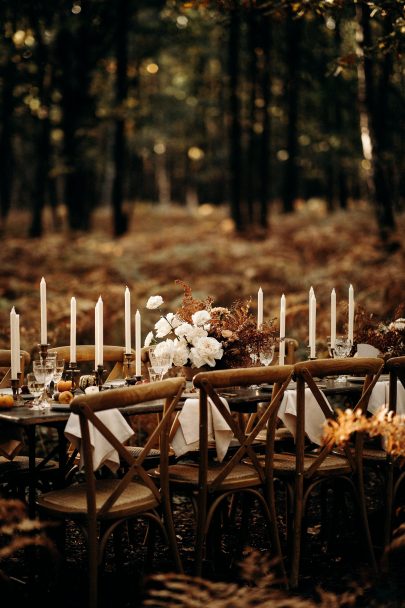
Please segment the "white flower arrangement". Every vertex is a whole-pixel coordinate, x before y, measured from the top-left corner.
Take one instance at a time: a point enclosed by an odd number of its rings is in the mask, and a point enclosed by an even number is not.
[[[159,320],[155,323],[154,330],[148,333],[144,343],[145,347],[156,344],[155,350],[156,354],[161,354],[169,353],[173,355],[173,366],[190,366],[196,368],[206,366],[215,367],[218,361],[223,357],[224,351],[220,342],[215,338],[209,336],[211,313],[206,310],[199,310],[192,315],[192,323],[185,322],[174,313],[162,314]],[[151,310],[159,309],[164,302],[162,296],[156,295],[149,298],[145,307]],[[160,342],[157,340],[166,338]]]

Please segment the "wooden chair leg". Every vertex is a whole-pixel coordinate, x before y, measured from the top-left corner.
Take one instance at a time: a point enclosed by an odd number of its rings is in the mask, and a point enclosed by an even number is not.
[[[302,523],[303,515],[303,508],[304,486],[302,477],[298,477],[295,487],[294,498],[294,506],[292,538],[292,545],[290,559],[291,566],[290,577],[290,586],[295,589],[298,585],[298,580],[300,563]]]

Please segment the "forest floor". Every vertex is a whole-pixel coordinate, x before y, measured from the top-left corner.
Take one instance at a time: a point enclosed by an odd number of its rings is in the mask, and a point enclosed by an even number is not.
[[[39,285],[42,275],[47,281],[48,341],[52,344],[69,344],[70,297],[76,296],[78,312],[77,327],[78,343],[94,343],[94,306],[101,294],[104,302],[104,343],[124,344],[124,288],[130,287],[133,312],[139,308],[142,318],[142,335],[146,336],[157,320],[156,311],[147,311],[145,305],[149,296],[159,294],[165,299],[164,312],[176,311],[184,291],[174,280],[181,279],[191,286],[195,296],[203,299],[212,295],[216,306],[229,306],[234,300],[251,298],[252,313],[256,312],[257,291],[261,285],[264,293],[264,319],[278,319],[281,293],[286,295],[286,333],[300,342],[300,356],[305,357],[308,337],[308,290],[313,286],[317,300],[317,343],[319,353],[325,352],[330,320],[330,292],[336,288],[338,333],[345,330],[349,283],[354,287],[355,303],[384,320],[392,319],[396,307],[405,301],[405,245],[402,237],[405,227],[405,215],[398,216],[398,228],[388,247],[382,246],[372,210],[361,204],[346,212],[327,214],[321,203],[314,203],[288,216],[272,213],[268,230],[250,230],[244,236],[236,235],[225,210],[204,205],[194,212],[175,206],[168,208],[139,204],[134,208],[129,233],[117,239],[112,238],[110,211],[102,208],[95,214],[93,230],[88,233],[70,234],[61,218],[55,227],[46,215],[44,236],[40,239],[26,239],[29,217],[22,212],[11,216],[8,229],[3,236],[0,257],[0,348],[9,346],[9,312],[13,305],[20,314],[21,347],[33,353],[39,340]]]
[[[103,297],[105,314],[104,343],[123,344],[124,336],[123,317],[125,284],[130,287],[133,310],[139,309],[142,315],[142,331],[145,336],[156,321],[156,311],[147,311],[144,306],[149,296],[159,294],[165,299],[166,312],[175,311],[181,300],[182,290],[174,281],[179,278],[191,286],[196,297],[213,296],[216,305],[228,305],[240,298],[251,298],[254,313],[259,286],[264,290],[264,318],[270,319],[278,316],[280,296],[285,293],[287,300],[287,335],[299,341],[298,357],[306,355],[308,320],[308,289],[313,285],[318,302],[317,333],[319,353],[325,352],[329,326],[330,292],[334,286],[338,297],[338,331],[344,331],[347,315],[346,304],[349,284],[353,284],[356,304],[386,320],[392,319],[399,304],[405,302],[405,245],[402,239],[405,227],[405,215],[398,217],[398,227],[388,247],[381,244],[373,213],[366,205],[328,215],[320,203],[314,203],[289,216],[272,214],[268,231],[257,230],[237,236],[225,210],[204,206],[194,213],[178,207],[136,206],[132,215],[130,232],[117,240],[111,237],[110,210],[101,210],[95,215],[93,231],[87,234],[69,234],[62,216],[56,227],[46,218],[44,238],[33,240],[27,238],[28,216],[22,212],[12,216],[2,240],[0,274],[0,347],[9,348],[9,311],[14,304],[20,314],[21,347],[33,353],[39,340],[39,283],[43,275],[47,282],[49,342],[53,345],[69,343],[70,297],[75,295],[78,307],[78,343],[94,343],[94,307],[100,293]],[[333,547],[321,533],[316,500],[310,512],[315,520],[309,523],[310,548],[304,554],[300,590],[271,603],[269,590],[269,606],[354,606],[399,608],[404,606],[403,559],[394,559],[389,573],[379,577],[373,576],[364,557],[364,547],[350,518],[339,529],[332,524]],[[86,566],[84,546],[79,533],[70,527],[67,539],[67,561],[57,569],[57,561],[44,555],[40,558],[19,552],[5,563],[5,571],[23,579],[30,576],[37,581],[34,586],[27,585],[21,596],[23,606],[38,600],[43,605],[79,608],[85,607]],[[150,586],[145,577],[143,536],[140,532],[134,546],[125,545],[118,571],[113,567],[114,547],[109,547],[103,581],[103,606],[108,607],[140,606]],[[204,598],[192,604],[192,586],[180,587],[183,599],[161,605],[192,606],[249,606],[249,597],[237,600],[239,586],[247,587],[237,561],[226,567],[231,550],[224,545],[223,567],[207,574],[211,580],[233,583],[229,600],[218,600],[218,589],[205,590]],[[192,513],[190,504],[180,499],[176,504],[175,517],[186,573],[192,573],[193,532]],[[249,544],[266,556],[268,549],[261,514],[253,508]],[[172,569],[170,559],[163,545],[159,545],[153,571],[167,573]],[[381,533],[381,511],[376,500],[373,523],[375,538]],[[239,532],[231,531],[228,540],[239,538]],[[16,607],[18,594],[10,597]]]

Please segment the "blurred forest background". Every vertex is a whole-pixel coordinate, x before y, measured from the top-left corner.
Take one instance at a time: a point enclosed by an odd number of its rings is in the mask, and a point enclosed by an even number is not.
[[[405,21],[404,0],[300,0],[238,0],[181,2],[173,0],[4,0],[0,3],[1,35],[0,74],[0,210],[2,239],[0,303],[1,345],[8,348],[8,313],[13,304],[21,314],[23,348],[30,349],[39,339],[39,278],[47,278],[51,343],[68,341],[68,316],[70,296],[79,298],[79,340],[93,341],[94,303],[102,292],[108,313],[106,340],[122,343],[123,288],[129,284],[136,307],[142,309],[149,294],[166,295],[170,311],[182,295],[174,284],[176,277],[190,282],[198,296],[214,295],[217,305],[226,305],[238,297],[254,297],[260,284],[265,292],[265,315],[275,317],[282,290],[287,296],[287,333],[306,342],[308,290],[312,283],[319,298],[319,332],[326,340],[329,293],[334,286],[342,303],[347,297],[348,283],[354,284],[356,301],[384,317],[392,317],[398,304],[405,301],[404,227],[405,165],[404,113],[405,73],[404,57]],[[145,333],[151,328],[144,310]]]

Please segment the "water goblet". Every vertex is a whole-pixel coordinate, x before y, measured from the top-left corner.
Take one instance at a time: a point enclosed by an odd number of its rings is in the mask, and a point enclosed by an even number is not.
[[[346,338],[336,338],[335,347],[333,353],[333,357],[336,359],[341,359],[349,357],[352,349],[352,342]],[[336,378],[335,382],[340,383],[347,383],[347,375],[341,375]]]
[[[53,375],[53,381],[55,385],[61,380],[63,375],[64,369],[64,363],[65,363],[64,359],[56,359],[55,365],[55,369]]]
[[[162,352],[156,351],[155,347],[154,348],[149,349],[149,358],[151,365],[154,369],[162,374],[162,379],[168,370],[172,366],[173,360],[173,353],[166,351]]]
[[[51,381],[53,377],[55,367],[54,362],[49,361],[45,361],[45,364],[41,361],[33,361],[33,372],[38,382],[43,383],[44,387],[41,396],[39,397],[39,401],[38,405],[45,407],[49,405],[47,399],[47,392],[46,387]]]
[[[32,372],[27,374],[26,380],[29,391],[34,397],[33,404],[37,405],[39,403],[38,398],[42,395],[44,388],[44,383],[37,380],[36,375]]]
[[[259,352],[259,359],[260,363],[264,366],[269,366],[272,362],[274,357],[275,347],[274,345],[270,345],[272,346],[267,346],[262,348]]]
[[[149,367],[148,370],[150,383],[156,382],[161,380],[163,375],[160,367],[157,369],[153,367]]]

